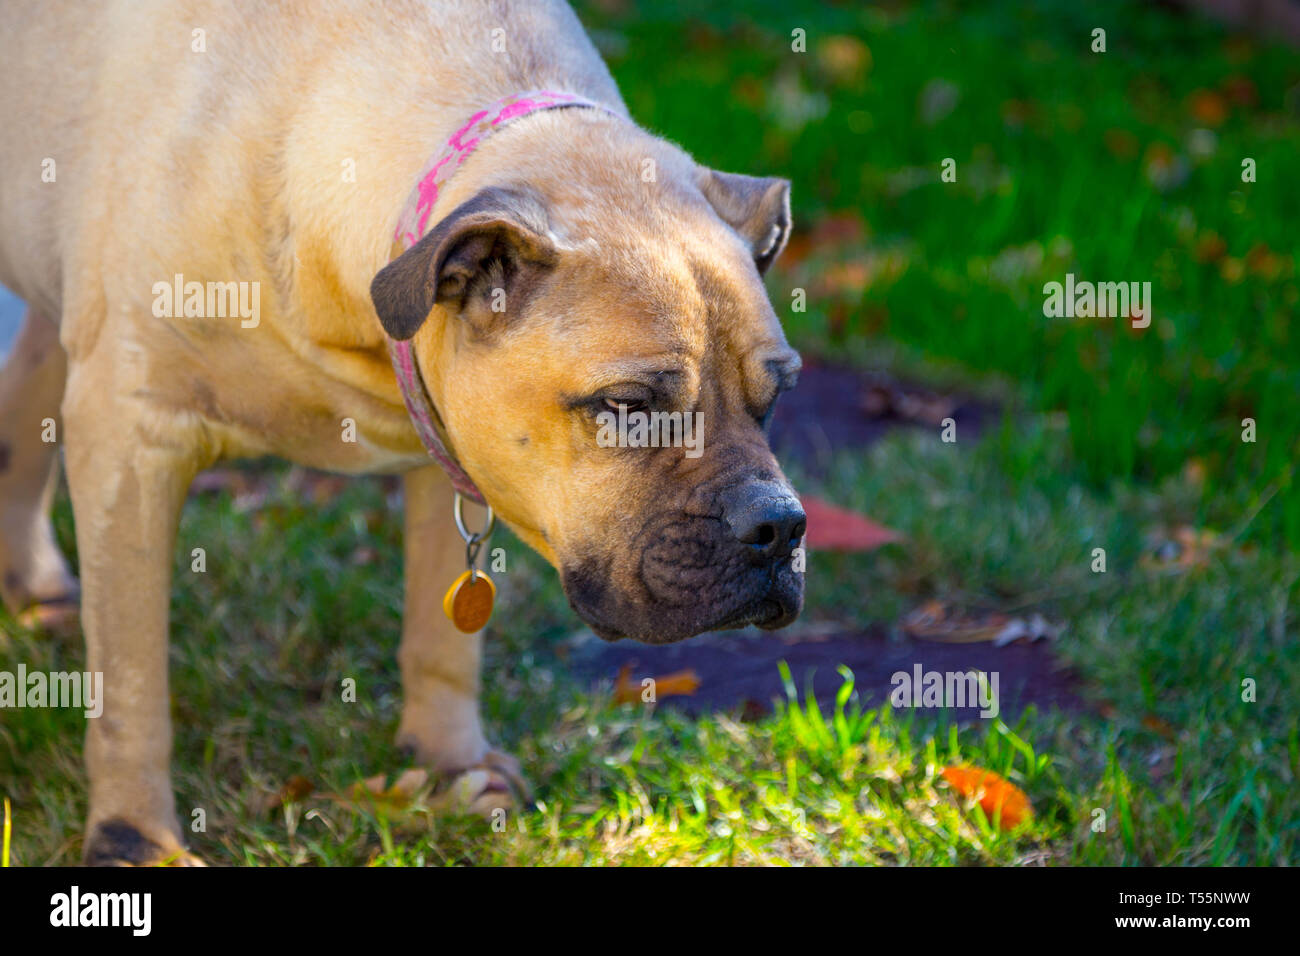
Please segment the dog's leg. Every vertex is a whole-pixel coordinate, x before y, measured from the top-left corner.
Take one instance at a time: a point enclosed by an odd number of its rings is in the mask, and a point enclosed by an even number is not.
[[[128,357],[106,354],[112,346],[106,344],[86,362],[71,364],[63,408],[66,466],[74,511],[83,590],[82,619],[87,645],[86,670],[102,673],[102,715],[87,720],[86,761],[90,792],[84,860],[93,865],[197,863],[183,848],[170,780],[171,727],[168,670],[168,612],[174,539],[185,492],[200,463],[193,438],[175,416],[151,407],[127,379],[135,374]]]
[[[482,731],[478,707],[482,635],[459,632],[442,612],[441,603],[446,589],[465,568],[465,547],[455,527],[451,511],[452,494],[449,482],[440,469],[432,465],[407,472],[404,481],[405,505],[405,594],[402,639],[399,653],[404,699],[397,744],[434,770],[446,776],[460,775],[456,783],[463,807],[481,813],[512,805],[511,788],[521,793],[527,790],[514,759],[491,749]]]
[[[0,601],[25,624],[63,631],[76,625],[78,586],[56,544],[49,514],[58,472],[58,449],[57,440],[67,364],[55,324],[30,309],[13,349],[0,374]]]

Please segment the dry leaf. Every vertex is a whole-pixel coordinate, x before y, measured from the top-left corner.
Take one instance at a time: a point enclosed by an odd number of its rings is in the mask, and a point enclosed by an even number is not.
[[[389,810],[403,809],[431,783],[428,771],[420,768],[411,768],[401,773],[390,787],[384,774],[379,774],[353,784],[345,794],[324,793],[322,797],[347,805],[380,806]]]
[[[1209,126],[1220,126],[1228,117],[1228,104],[1224,97],[1217,92],[1206,90],[1197,90],[1189,97],[1188,104],[1189,110],[1198,121]]]
[[[906,421],[938,426],[957,409],[958,400],[951,396],[915,390],[907,390],[892,383],[872,383],[867,389],[862,401],[863,410],[870,416],[876,418],[894,417]]]
[[[655,700],[671,696],[692,696],[699,687],[700,681],[697,673],[690,668],[653,678],[654,683],[653,687]],[[615,703],[642,703],[642,682],[631,677],[632,666],[626,663],[620,670],[615,684],[614,695]]]
[[[1004,830],[1011,830],[1024,820],[1032,818],[1032,808],[1024,792],[997,774],[974,766],[945,767],[941,774],[952,788],[964,798],[977,800],[990,821],[997,819],[1000,812],[999,826]]]
[[[1156,733],[1160,736],[1168,740],[1172,740],[1176,735],[1176,729],[1167,721],[1153,714],[1148,714],[1141,719],[1141,726]]]
[[[849,35],[831,35],[818,42],[818,59],[822,67],[839,82],[848,83],[860,80],[871,69],[872,59],[870,50],[861,40]]]
[[[314,792],[314,784],[304,776],[294,775],[277,792],[269,795],[265,801],[264,812],[271,813],[288,803],[301,801]]]
[[[1013,617],[995,612],[976,612],[964,613],[937,600],[931,600],[917,607],[900,622],[901,630],[910,637],[940,643],[956,644],[990,642],[999,647],[1015,643],[1023,643],[1056,638],[1062,630],[1061,626],[1051,624],[1038,612],[1027,618]]]
[[[804,543],[807,548],[813,550],[848,552],[865,552],[902,539],[901,534],[854,512],[839,508],[813,496],[803,496],[801,501],[807,520],[807,528]]]
[[[1158,541],[1148,554],[1144,554],[1139,561],[1140,566],[1152,570],[1177,573],[1207,566],[1212,555],[1226,547],[1229,542],[1210,530],[1199,530],[1186,526],[1179,526],[1169,535]]]
[[[911,637],[943,643],[976,643],[994,640],[1010,620],[1009,616],[992,612],[976,616],[968,616],[948,607],[940,600],[930,600],[915,609],[900,622],[903,632]]]

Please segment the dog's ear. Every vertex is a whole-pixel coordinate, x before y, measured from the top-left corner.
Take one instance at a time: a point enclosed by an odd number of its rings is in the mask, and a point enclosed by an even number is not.
[[[731,226],[749,245],[759,272],[764,273],[784,247],[789,237],[791,222],[789,198],[791,184],[782,178],[765,178],[701,169],[698,179],[699,187],[720,218]]]
[[[370,286],[371,298],[384,329],[393,339],[406,340],[414,335],[437,303],[462,309],[474,295],[493,300],[493,311],[500,312],[496,302],[509,303],[512,311],[523,301],[533,280],[554,266],[557,251],[548,236],[548,221],[545,207],[535,195],[523,191],[490,186],[456,208],[417,243],[377,273]]]

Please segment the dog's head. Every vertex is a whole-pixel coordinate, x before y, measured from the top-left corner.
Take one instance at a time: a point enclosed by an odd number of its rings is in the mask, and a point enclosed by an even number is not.
[[[560,571],[569,602],[600,636],[664,643],[717,628],[786,626],[801,610],[804,583],[791,558],[805,531],[804,511],[767,445],[766,426],[778,393],[793,386],[801,363],[786,342],[760,277],[784,246],[790,229],[788,182],[707,171],[670,149],[651,181],[641,163],[616,174],[594,161],[578,186],[568,177],[484,185],[376,276],[370,292],[386,333],[400,340],[416,336],[415,351],[455,454],[498,513]]]

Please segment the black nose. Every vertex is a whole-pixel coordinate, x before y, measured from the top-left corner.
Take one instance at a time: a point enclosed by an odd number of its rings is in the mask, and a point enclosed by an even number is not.
[[[756,482],[744,484],[732,494],[724,507],[724,517],[736,538],[753,549],[755,555],[770,560],[788,557],[799,544],[806,530],[806,516],[799,502],[785,486],[772,482]]]

